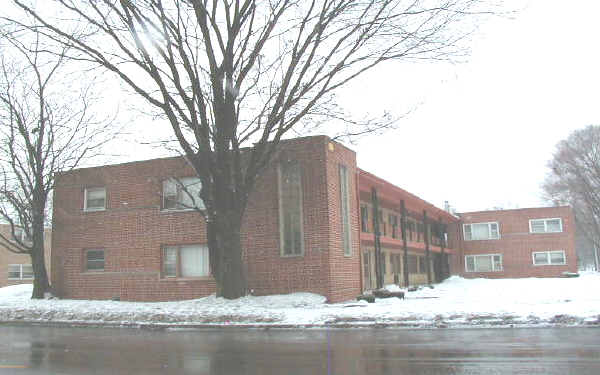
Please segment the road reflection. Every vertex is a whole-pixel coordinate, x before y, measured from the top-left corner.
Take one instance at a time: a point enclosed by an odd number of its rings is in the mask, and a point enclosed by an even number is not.
[[[571,374],[600,375],[600,342],[598,329],[565,329],[415,330],[374,329],[340,330],[195,330],[162,332],[125,329],[24,327],[20,326],[0,326],[0,374],[193,374],[197,375],[246,374],[312,374],[430,374]]]

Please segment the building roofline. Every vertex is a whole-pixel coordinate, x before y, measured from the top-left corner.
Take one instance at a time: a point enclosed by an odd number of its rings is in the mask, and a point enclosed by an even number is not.
[[[562,205],[558,206],[542,206],[534,207],[516,208],[512,209],[490,210],[485,210],[475,211],[461,212],[456,214],[460,216],[469,214],[486,213],[499,212],[516,211],[520,211],[538,209],[548,209],[567,208],[571,209],[573,208],[569,205]]]
[[[455,221],[459,221],[459,217],[456,216],[442,209],[410,192],[395,185],[384,179],[362,169],[358,167],[359,174],[363,174],[368,178],[373,179],[383,184],[388,186],[393,189],[400,194],[406,195],[411,198],[434,210],[437,214],[441,214]]]

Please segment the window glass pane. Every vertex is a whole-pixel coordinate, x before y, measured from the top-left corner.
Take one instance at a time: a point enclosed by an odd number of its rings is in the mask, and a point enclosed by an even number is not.
[[[417,256],[413,255],[408,255],[408,265],[409,273],[418,273],[418,260]]]
[[[544,220],[532,220],[531,223],[531,232],[534,233],[541,233],[545,232],[545,229]]]
[[[28,264],[24,264],[23,266],[22,264],[22,278],[27,279],[32,279],[34,276],[33,272],[32,265]]]
[[[489,224],[490,230],[490,238],[495,239],[499,238],[498,233],[498,224],[496,223],[491,223]]]
[[[551,220],[547,220],[546,223],[547,232],[561,232],[561,220],[559,219],[553,219]]]
[[[86,252],[86,270],[104,270],[104,250],[90,250]]]
[[[476,271],[481,272],[490,272],[493,270],[492,265],[492,256],[487,255],[489,256],[476,256],[475,259],[475,267]]]
[[[543,252],[538,252],[540,253],[534,253],[534,264],[539,265],[548,264],[547,253]]]
[[[494,256],[493,257],[493,261],[494,271],[502,271],[502,258],[500,255],[496,255]]]
[[[467,224],[463,226],[464,230],[465,240],[470,240],[472,239],[471,226],[470,224]]]
[[[105,202],[106,190],[103,188],[94,188],[90,189],[86,189],[86,209],[92,209],[105,208]]]
[[[288,255],[298,255],[302,254],[302,212],[301,207],[302,203],[301,182],[301,170],[298,162],[290,161],[280,163],[280,221],[282,240],[283,254]]]
[[[177,277],[177,247],[164,247],[163,268],[164,276],[171,277]]]
[[[339,168],[340,199],[340,208],[342,231],[343,250],[345,255],[351,255],[351,233],[350,228],[349,205],[348,182],[348,176],[347,169],[344,165],[340,165]]]
[[[202,200],[199,196],[201,188],[201,183],[199,178],[195,177],[188,178],[184,178],[180,179],[182,185],[181,188],[181,192],[180,203],[183,209],[197,208],[201,209],[205,208],[204,204]]]
[[[472,238],[472,239],[476,240],[483,239],[489,239],[490,237],[489,228],[488,224],[471,224]]]
[[[565,262],[564,253],[562,252],[550,252],[550,263],[553,264],[564,264]]]
[[[20,279],[21,277],[21,270],[20,265],[8,265],[8,278],[11,279]]]
[[[467,256],[466,259],[466,267],[468,272],[474,272],[475,270],[475,260],[473,256]]]
[[[209,275],[208,252],[207,248],[204,246],[192,245],[194,246],[183,246],[180,248],[181,266],[181,277],[190,277],[207,276]]]

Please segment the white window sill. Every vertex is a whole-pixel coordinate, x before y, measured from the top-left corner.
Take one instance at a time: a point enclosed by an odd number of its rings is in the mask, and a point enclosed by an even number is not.
[[[106,211],[106,208],[87,208],[82,210],[84,211],[82,212],[97,212]]]

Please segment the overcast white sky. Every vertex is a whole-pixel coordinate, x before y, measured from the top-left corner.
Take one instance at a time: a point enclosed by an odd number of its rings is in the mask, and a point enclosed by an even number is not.
[[[505,0],[506,8],[521,10],[511,18],[495,18],[482,25],[479,32],[470,45],[472,52],[467,62],[453,65],[392,63],[365,76],[339,95],[342,103],[375,114],[388,110],[399,114],[414,110],[399,123],[397,128],[382,135],[363,138],[349,146],[357,152],[359,166],[443,208],[445,199],[460,212],[490,209],[494,207],[519,208],[544,205],[540,187],[556,144],[574,130],[590,124],[600,124],[600,1],[582,0],[568,2],[557,0]],[[118,150],[125,160],[137,160],[166,155],[164,150],[154,150],[127,140]],[[156,123],[151,128],[144,124],[134,139],[151,139],[161,132],[171,136],[170,126],[158,127]]]
[[[496,19],[482,26],[479,34],[472,43],[472,53],[467,63],[448,67],[422,65],[417,68],[398,64],[361,81],[346,99],[372,109],[387,108],[401,113],[417,105],[416,110],[400,122],[397,129],[380,136],[365,137],[351,147],[357,151],[359,166],[441,207],[446,199],[460,212],[489,209],[496,206],[511,208],[543,205],[540,186],[548,170],[546,166],[557,143],[572,131],[590,124],[600,124],[600,5],[600,1],[515,0],[506,2],[508,7],[522,10],[511,19]]]

